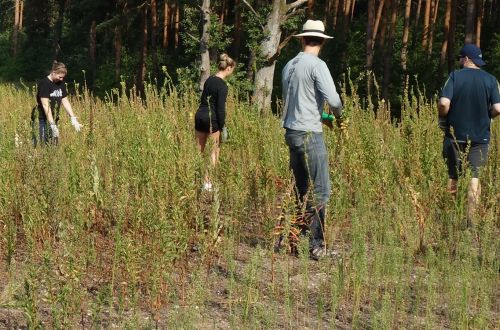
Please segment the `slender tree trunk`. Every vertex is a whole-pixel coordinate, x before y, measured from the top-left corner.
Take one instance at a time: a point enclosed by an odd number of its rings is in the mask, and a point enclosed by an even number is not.
[[[92,20],[91,27],[90,25],[89,40],[89,47],[90,69],[90,78],[91,80],[89,85],[91,90],[94,90],[96,77],[96,66],[97,68],[96,61],[96,20]]]
[[[336,30],[337,22],[338,11],[339,5],[339,1],[341,0],[333,0],[334,2],[333,6],[333,10],[332,17],[333,17],[332,22],[332,27],[334,31]]]
[[[210,15],[210,0],[203,0],[201,8],[201,15],[203,24],[202,33],[200,41],[201,68],[200,66],[201,73],[200,75],[199,86],[200,90],[203,90],[204,84],[207,79],[210,75],[210,57],[208,44],[209,44]]]
[[[457,1],[459,0],[451,0],[451,10],[450,25],[450,29],[448,43],[448,72],[450,72],[454,70],[456,58],[455,60],[455,36],[457,16]]]
[[[158,19],[157,0],[150,0],[151,10],[151,44],[152,64],[152,68],[154,77],[158,77],[158,62],[157,45],[158,23]]]
[[[422,2],[422,0],[418,0],[416,10],[414,25],[415,30],[416,28],[419,24],[421,12]]]
[[[427,53],[429,57],[432,53],[433,44],[434,38],[434,32],[437,19],[438,10],[439,6],[439,0],[433,0],[432,13],[432,17],[430,25],[429,36],[429,41]]]
[[[307,7],[306,14],[308,18],[313,18],[314,16],[314,11],[313,11],[315,3],[315,0],[308,0],[307,3]]]
[[[465,43],[475,43],[475,39],[476,35],[474,30],[475,26],[476,18],[476,0],[467,0],[466,18],[465,31]]]
[[[122,48],[121,39],[121,35],[120,28],[121,27],[117,26],[114,29],[114,41],[115,73],[115,81],[117,82],[121,80],[121,46]]]
[[[179,46],[180,34],[180,11],[179,0],[176,0],[175,3],[175,17],[174,26],[175,48],[176,50]]]
[[[232,54],[234,55],[235,59],[238,59],[241,51],[242,32],[242,22],[240,6],[240,0],[235,0],[234,21],[233,39],[232,48]]]
[[[383,11],[385,6],[385,0],[381,0],[378,7],[377,12],[374,23],[372,38],[372,48],[374,48],[379,26],[380,26],[380,22],[382,18]]]
[[[477,47],[480,47],[481,41],[481,37],[482,27],[484,16],[484,0],[478,0],[477,5],[477,11],[476,30],[476,34],[475,38]]]
[[[402,40],[401,59],[401,66],[406,76],[407,73],[407,60],[408,50],[409,32],[410,28],[411,6],[411,0],[405,0],[404,24]],[[404,81],[406,81],[406,77],[405,76]]]
[[[141,10],[141,35],[142,33],[141,42],[141,46],[139,54],[139,65],[137,75],[137,82],[136,84],[138,92],[144,97],[144,82],[146,78],[146,63],[147,55],[148,33],[148,21],[147,16],[148,8],[144,5]]]
[[[374,32],[375,16],[375,0],[368,0],[367,8],[368,12],[368,17],[366,37],[366,67],[367,95],[369,104],[371,107],[372,78],[373,62],[373,52],[374,48],[373,44],[374,40],[373,36]]]
[[[58,15],[55,27],[54,35],[53,48],[53,58],[54,60],[58,60],[60,51],[61,49],[60,44],[62,37],[63,24],[64,20],[64,15],[66,8],[66,0],[59,0],[59,8]]]
[[[426,0],[425,10],[424,14],[424,18],[422,34],[422,47],[424,50],[428,49],[429,35],[429,29],[431,10],[431,4],[432,0]]]
[[[446,0],[446,4],[444,20],[443,29],[443,40],[441,48],[440,59],[440,65],[441,69],[444,66],[447,56],[446,57],[447,52],[448,44],[450,29],[451,9],[452,5],[452,1],[450,0]]]
[[[395,31],[396,29],[397,16],[399,4],[399,0],[389,0],[388,5],[388,13],[390,16],[388,23],[387,34],[388,32],[387,41],[387,45],[385,49],[384,64],[384,76],[383,85],[382,96],[385,100],[389,100],[389,90],[391,79],[392,61]]]
[[[18,44],[18,37],[20,29],[20,21],[21,1],[19,0],[15,0],[14,7],[15,5],[14,16],[14,24],[12,36],[12,52],[13,58],[17,58]]]
[[[20,0],[19,17],[19,21],[18,19],[19,25],[19,30],[20,32],[23,28],[23,23],[24,5],[24,0]]]
[[[344,4],[343,15],[343,27],[342,39],[344,42],[347,38],[347,35],[349,31],[350,16],[351,4],[351,0],[345,0]]]
[[[162,46],[165,50],[168,46],[169,42],[169,33],[171,22],[170,23],[171,18],[171,14],[169,1],[165,0],[164,5],[164,14],[163,18],[164,23],[163,28],[163,37]]]

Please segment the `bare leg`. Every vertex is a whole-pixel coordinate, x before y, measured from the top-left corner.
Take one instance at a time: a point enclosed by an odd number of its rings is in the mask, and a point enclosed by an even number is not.
[[[211,163],[214,167],[217,163],[219,158],[220,150],[220,131],[217,131],[210,134],[209,137],[212,140],[214,145],[212,146],[211,157]]]
[[[456,198],[457,192],[457,180],[455,179],[449,179],[448,182],[448,188],[447,186],[448,192],[453,196],[451,197]]]
[[[469,183],[468,196],[468,208],[467,213],[468,221],[472,222],[475,218],[476,212],[477,207],[481,193],[481,188],[480,183],[478,178],[472,178],[470,184]]]
[[[207,139],[209,135],[209,133],[199,131],[195,130],[195,134],[199,151],[203,153],[206,145]]]

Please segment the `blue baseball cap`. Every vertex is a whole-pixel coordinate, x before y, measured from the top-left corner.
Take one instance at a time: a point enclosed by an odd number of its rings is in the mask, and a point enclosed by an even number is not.
[[[486,64],[482,58],[482,54],[481,49],[474,44],[465,44],[460,51],[460,57],[467,57],[477,66],[482,66]]]

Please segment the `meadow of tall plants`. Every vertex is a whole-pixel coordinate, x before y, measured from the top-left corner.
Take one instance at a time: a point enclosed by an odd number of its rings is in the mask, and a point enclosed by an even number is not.
[[[326,235],[329,246],[337,252],[336,258],[313,261],[308,259],[306,238],[299,243],[299,256],[273,251],[277,223],[287,226],[295,214],[292,177],[288,169],[288,154],[278,116],[258,112],[233,89],[227,105],[230,140],[222,146],[220,164],[215,169],[208,167],[208,159],[197,152],[192,121],[199,101],[196,93],[188,90],[181,92],[169,84],[158,90],[148,85],[144,101],[118,88],[99,100],[78,86],[70,99],[85,129],[79,133],[73,131],[67,118],[61,114],[59,146],[32,147],[29,114],[35,101],[32,89],[0,85],[0,328],[112,328],[135,329],[177,328],[253,328],[412,328],[495,328],[500,325],[499,255],[500,123],[493,121],[489,162],[482,175],[482,197],[475,228],[465,230],[467,175],[460,183],[456,201],[446,193],[447,172],[441,156],[442,132],[438,129],[435,99],[428,99],[417,88],[401,95],[401,119],[393,122],[382,100],[362,101],[357,94],[357,82],[345,81],[342,95],[349,124],[346,135],[335,129],[324,132],[329,152],[332,194],[328,207]],[[213,178],[214,190],[209,193],[200,190],[206,171]]]

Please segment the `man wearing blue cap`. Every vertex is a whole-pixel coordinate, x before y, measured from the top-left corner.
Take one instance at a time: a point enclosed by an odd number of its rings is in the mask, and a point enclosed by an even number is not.
[[[450,73],[441,93],[438,105],[440,127],[444,130],[445,134],[443,145],[443,156],[446,160],[449,174],[448,189],[455,197],[457,190],[457,181],[462,172],[462,160],[466,159],[472,170],[472,177],[468,191],[467,225],[472,226],[476,207],[481,191],[479,180],[479,169],[485,165],[488,157],[488,150],[490,138],[490,120],[500,114],[500,86],[496,78],[480,68],[485,65],[480,48],[473,44],[466,44],[460,51],[459,59],[461,69],[454,71]]]

